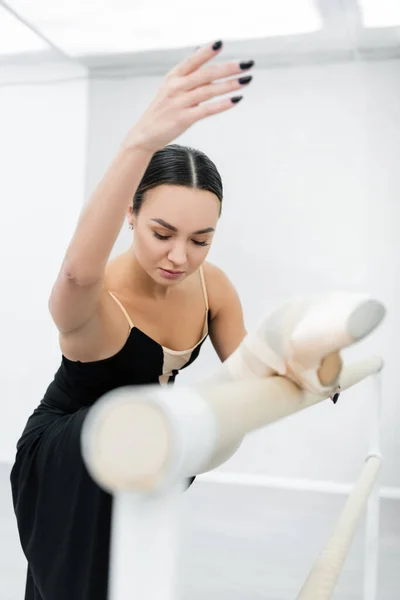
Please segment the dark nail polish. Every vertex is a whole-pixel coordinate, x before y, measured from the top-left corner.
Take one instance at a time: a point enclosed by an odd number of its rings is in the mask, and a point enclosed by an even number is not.
[[[339,393],[335,393],[332,399],[333,403],[336,404],[337,400],[338,400],[340,395]]]
[[[240,64],[240,68],[243,70],[251,68],[255,64],[253,60],[252,60],[245,62],[241,62]]]
[[[239,78],[238,82],[243,85],[250,83],[253,77],[254,76],[247,76],[245,77]]]
[[[236,103],[240,102],[243,97],[244,96],[234,96],[236,97],[232,97],[231,100],[232,103]]]
[[[216,41],[212,47],[213,50],[215,51],[219,50],[222,46],[222,41],[217,41],[217,43]]]

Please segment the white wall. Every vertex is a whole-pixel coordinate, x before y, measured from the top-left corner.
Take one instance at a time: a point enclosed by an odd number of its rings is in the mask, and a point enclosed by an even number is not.
[[[397,234],[400,212],[398,205],[400,129],[400,86],[399,61],[366,64],[356,63],[255,71],[255,80],[245,92],[245,99],[236,109],[197,124],[176,141],[203,149],[216,163],[224,180],[225,194],[223,217],[209,258],[228,273],[241,295],[248,328],[267,311],[293,295],[341,289],[367,291],[384,302],[389,312],[383,327],[359,346],[344,353],[345,359],[351,361],[376,352],[387,360],[383,380],[384,404],[384,429],[383,450],[385,457],[382,480],[385,485],[400,485],[399,444],[395,436],[400,420],[400,410],[397,398],[397,346],[394,335],[400,321],[397,310],[399,296],[395,286],[399,271],[399,244]],[[249,437],[238,452],[222,469],[285,476],[307,477],[353,481],[359,473],[368,448],[368,405],[372,392],[371,382],[365,382],[343,396],[338,404],[325,403]],[[141,77],[125,79],[112,78],[91,81],[90,88],[87,190],[91,191],[102,175],[127,130],[149,103],[161,82],[161,77]],[[195,365],[181,375],[181,383],[200,379],[217,366],[217,360],[209,344]],[[112,255],[120,253],[130,244],[130,234],[125,224]]]
[[[62,63],[53,63],[45,66],[4,68],[0,69],[0,192],[1,203],[0,238],[1,282],[0,338],[0,388],[1,392],[0,461],[13,461],[16,442],[29,415],[38,404],[60,363],[57,332],[50,317],[47,306],[50,292],[78,218],[84,198],[86,160],[87,90],[86,72],[81,68]]]

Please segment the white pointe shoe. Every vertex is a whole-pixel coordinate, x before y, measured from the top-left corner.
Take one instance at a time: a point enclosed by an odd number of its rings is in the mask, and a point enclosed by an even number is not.
[[[367,336],[379,325],[386,313],[384,306],[378,301],[362,294],[343,292],[336,292],[330,294],[298,300],[288,303],[265,318],[252,333],[248,334],[239,347],[224,364],[234,379],[243,379],[270,376],[276,374],[286,376],[308,392],[328,396],[335,390],[338,383],[340,371],[329,386],[322,385],[318,376],[318,371],[324,358],[328,355],[351,345]]]

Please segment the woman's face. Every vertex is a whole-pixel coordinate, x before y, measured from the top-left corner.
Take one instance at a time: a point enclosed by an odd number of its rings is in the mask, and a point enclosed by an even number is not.
[[[138,215],[133,215],[131,208],[128,217],[134,229],[134,249],[137,260],[152,279],[163,285],[170,285],[181,281],[199,268],[208,254],[219,217],[220,203],[216,195],[211,192],[172,185],[161,185],[146,192],[144,200]]]

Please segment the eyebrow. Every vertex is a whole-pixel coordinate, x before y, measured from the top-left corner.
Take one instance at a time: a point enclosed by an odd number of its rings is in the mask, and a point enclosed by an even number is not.
[[[174,232],[178,232],[177,228],[163,220],[164,219],[154,218],[150,220],[157,223],[161,226]],[[216,231],[213,227],[209,227],[204,229],[193,232],[194,235],[209,233]]]

